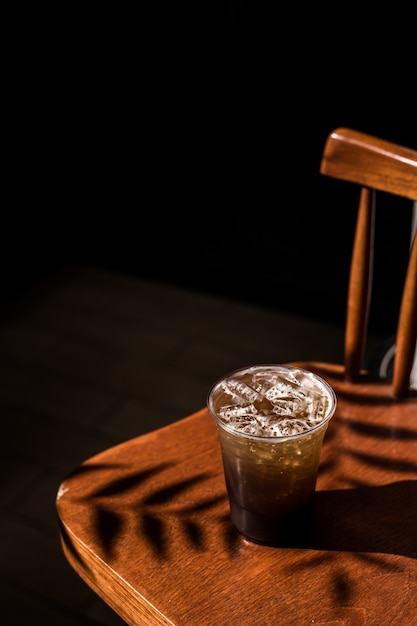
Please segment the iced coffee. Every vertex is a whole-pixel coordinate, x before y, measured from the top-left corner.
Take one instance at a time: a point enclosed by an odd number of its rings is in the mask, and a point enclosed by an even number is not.
[[[229,499],[231,518],[235,526],[246,538],[259,543],[274,545],[283,545],[299,533],[308,522],[308,513],[314,494],[323,439],[329,422],[336,408],[336,398],[333,390],[323,379],[311,372],[295,367],[279,365],[257,365],[234,371],[215,382],[209,391],[207,405],[217,427],[223,461],[225,480]]]

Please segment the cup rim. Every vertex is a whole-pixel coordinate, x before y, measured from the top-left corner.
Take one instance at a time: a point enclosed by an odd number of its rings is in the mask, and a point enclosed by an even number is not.
[[[304,437],[321,429],[326,425],[334,415],[337,407],[337,397],[335,391],[327,381],[319,375],[312,371],[295,365],[291,365],[284,363],[267,363],[244,366],[230,371],[217,378],[210,387],[207,394],[206,405],[209,412],[214,421],[223,429],[232,434],[250,439],[262,441],[277,442],[290,439],[292,440]],[[297,433],[285,435],[269,435],[265,436],[248,433],[239,430],[231,426],[222,420],[213,409],[211,399],[215,388],[219,386],[222,381],[234,375],[243,373],[252,370],[261,370],[280,369],[297,371],[313,377],[324,387],[328,394],[331,402],[328,413],[318,424],[307,430]]]

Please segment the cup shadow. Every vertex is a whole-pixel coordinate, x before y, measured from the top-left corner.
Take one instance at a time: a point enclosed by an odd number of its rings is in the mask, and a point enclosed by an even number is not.
[[[310,515],[308,536],[303,528],[291,542],[291,547],[306,548],[318,550],[383,553],[417,558],[417,481],[407,480],[376,487],[363,487],[351,489],[320,491],[316,492]]]

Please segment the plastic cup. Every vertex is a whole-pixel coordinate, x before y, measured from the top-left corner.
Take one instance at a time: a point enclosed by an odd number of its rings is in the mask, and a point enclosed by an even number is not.
[[[282,545],[298,537],[305,531],[315,490],[323,439],[330,420],[334,414],[337,402],[335,393],[326,381],[314,373],[292,366],[280,364],[267,365],[256,365],[236,370],[223,376],[214,383],[208,392],[207,405],[216,425],[221,449],[226,487],[229,500],[231,520],[239,532],[252,542],[270,545]]]

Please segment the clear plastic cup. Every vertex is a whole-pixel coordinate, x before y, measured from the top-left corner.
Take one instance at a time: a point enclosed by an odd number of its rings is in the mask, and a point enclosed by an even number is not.
[[[207,399],[208,409],[216,424],[222,455],[225,479],[230,506],[231,519],[235,526],[246,538],[258,543],[272,545],[282,545],[304,532],[315,490],[322,444],[329,421],[334,414],[337,402],[335,393],[328,383],[316,374],[297,367],[281,364],[266,365],[256,365],[236,370],[221,377],[210,388]]]

